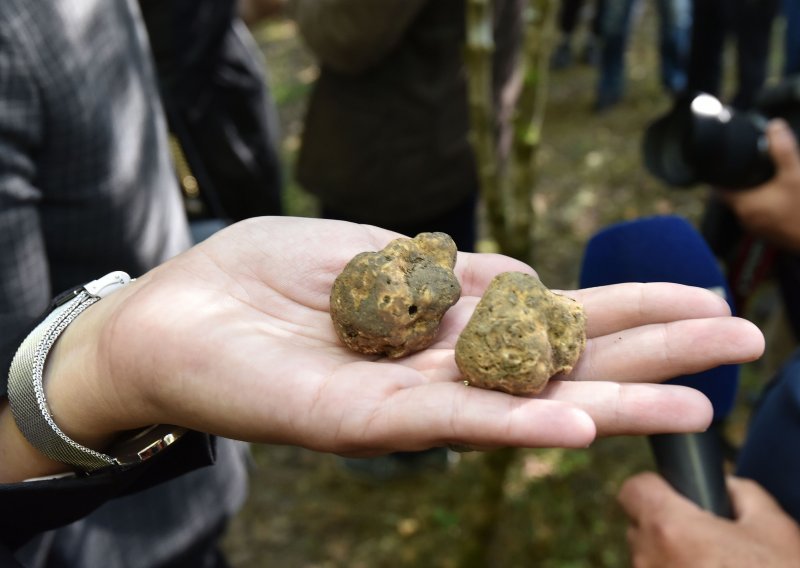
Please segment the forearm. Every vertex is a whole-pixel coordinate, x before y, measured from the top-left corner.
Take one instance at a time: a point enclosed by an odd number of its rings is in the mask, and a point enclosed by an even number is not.
[[[133,388],[121,393],[117,385],[126,381],[114,381],[103,368],[107,367],[101,354],[103,328],[108,312],[114,302],[108,299],[89,308],[67,327],[55,343],[47,356],[42,381],[47,402],[53,420],[68,437],[82,445],[102,452],[120,431],[147,425],[132,409],[142,408],[142,403],[133,400]],[[8,400],[4,398],[0,404],[0,482],[7,483],[70,471],[67,465],[50,460],[32,446],[17,426]]]
[[[34,477],[44,476],[68,471],[65,465],[50,460],[30,445],[16,426],[7,399],[0,399],[0,483],[11,483]]]

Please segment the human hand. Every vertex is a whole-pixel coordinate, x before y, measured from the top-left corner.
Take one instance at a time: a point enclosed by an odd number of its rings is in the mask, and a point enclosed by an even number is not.
[[[569,380],[555,381],[538,397],[526,398],[464,386],[454,361],[454,343],[490,280],[500,271],[533,271],[522,263],[499,255],[460,254],[455,268],[462,286],[462,298],[445,316],[435,343],[426,350],[398,360],[360,355],[346,349],[335,335],[329,312],[329,295],[334,279],[356,253],[380,249],[398,235],[377,228],[326,220],[276,218],[248,220],[229,228],[92,306],[70,325],[59,340],[48,362],[48,400],[77,440],[154,423],[168,423],[248,441],[290,444],[348,455],[370,455],[399,450],[415,450],[452,443],[482,448],[505,446],[546,446],[585,447],[598,435],[701,430],[711,420],[711,405],[699,391],[678,386],[645,384],[719,365],[755,359],[763,349],[763,336],[750,322],[730,317],[726,303],[708,291],[669,284],[628,284],[568,293],[585,304],[590,339]]]
[[[763,185],[743,191],[719,191],[719,198],[732,208],[744,227],[754,234],[762,237],[783,248],[800,252],[800,151],[795,137],[787,123],[781,119],[773,119],[767,127],[770,154],[776,166],[776,175]]]
[[[702,509],[673,490],[664,479],[653,473],[642,473],[627,480],[619,492],[618,499],[626,513],[630,516],[632,525],[627,532],[633,567],[638,568],[662,568],[694,566],[728,568],[783,568],[800,564],[800,528],[762,487],[753,481],[737,478],[728,478],[728,488],[733,502],[735,521],[718,517]]]

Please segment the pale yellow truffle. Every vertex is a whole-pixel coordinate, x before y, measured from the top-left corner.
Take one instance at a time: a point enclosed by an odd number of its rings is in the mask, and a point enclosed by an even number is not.
[[[512,394],[535,394],[540,392],[554,375],[571,371],[585,346],[586,317],[581,305],[572,299],[553,293],[533,276],[516,272],[506,272],[493,279],[457,342],[455,355],[457,364],[465,380],[472,386],[497,390]]]

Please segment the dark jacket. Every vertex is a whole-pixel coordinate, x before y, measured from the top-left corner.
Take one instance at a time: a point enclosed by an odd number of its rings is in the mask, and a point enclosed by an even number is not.
[[[321,73],[312,91],[296,173],[300,183],[329,207],[378,225],[419,222],[440,215],[479,190],[475,162],[468,138],[469,118],[465,70],[462,58],[465,47],[465,8],[463,0],[390,0],[386,2],[296,0],[293,12],[305,41],[321,62]],[[517,0],[496,1],[495,92],[510,82],[521,35],[521,2]]]

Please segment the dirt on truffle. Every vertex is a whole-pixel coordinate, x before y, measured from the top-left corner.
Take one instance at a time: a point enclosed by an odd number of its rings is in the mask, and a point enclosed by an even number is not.
[[[392,358],[397,358],[428,347],[434,340],[444,313],[460,298],[461,287],[453,271],[457,252],[455,242],[446,233],[421,233],[412,239],[404,238],[394,240],[381,251],[360,253],[350,261],[334,282],[330,303],[331,315],[337,334],[347,347],[359,353],[387,355]]]

